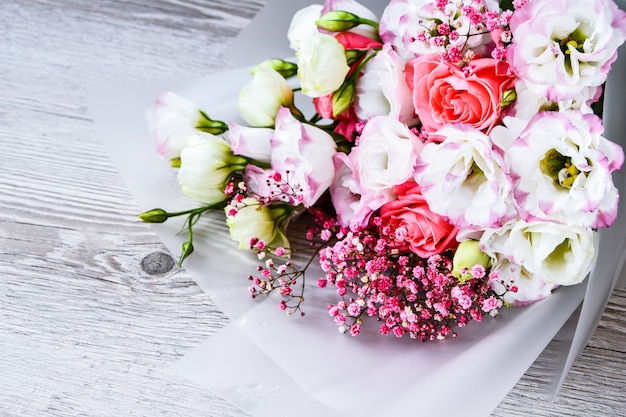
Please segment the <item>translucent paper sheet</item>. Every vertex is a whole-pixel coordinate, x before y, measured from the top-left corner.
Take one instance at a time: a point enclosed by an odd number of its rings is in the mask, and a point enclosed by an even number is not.
[[[287,317],[277,307],[277,298],[252,300],[248,295],[248,276],[257,265],[256,257],[238,249],[230,239],[221,212],[205,216],[194,231],[195,252],[186,262],[185,267],[200,286],[232,320],[230,324],[185,357],[177,366],[183,375],[228,400],[255,417],[371,417],[407,415],[468,416],[487,416],[497,406],[555,335],[559,346],[545,388],[549,396],[555,395],[569,368],[594,331],[611,292],[620,276],[625,258],[626,214],[621,203],[619,218],[612,228],[601,231],[600,255],[595,270],[584,284],[558,290],[554,296],[523,309],[505,309],[497,319],[486,319],[460,330],[458,339],[432,343],[422,343],[377,335],[375,329],[364,327],[362,334],[355,338],[340,334],[326,311],[326,305],[335,300],[332,290],[322,290],[311,284],[306,297],[306,317]],[[199,104],[212,118],[226,121],[237,120],[235,101],[239,88],[250,80],[247,68],[195,79],[147,82],[104,82],[91,88],[91,107],[101,137],[142,211],[157,207],[172,211],[195,207],[194,203],[181,194],[173,171],[155,154],[143,115],[159,92],[173,91]],[[605,110],[606,136],[624,146],[626,139],[624,118],[626,59],[625,55],[614,66],[607,88]],[[262,39],[264,31],[276,21],[288,21],[293,11],[275,7],[279,2],[271,2],[272,13],[261,13],[242,37],[239,45],[248,45],[247,39]],[[153,227],[173,254],[178,254],[184,238],[176,235],[182,225],[174,219]],[[624,173],[618,172],[614,181],[625,197],[626,181]],[[273,54],[262,47],[248,48],[245,52],[262,50],[261,60]],[[313,270],[307,275],[313,284],[321,272]],[[288,50],[282,49],[272,56],[287,56]]]

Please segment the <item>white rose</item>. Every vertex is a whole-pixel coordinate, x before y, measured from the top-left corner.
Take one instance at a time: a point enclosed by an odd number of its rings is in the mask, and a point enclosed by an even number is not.
[[[216,204],[225,200],[226,196],[224,192],[225,187],[234,172],[243,170],[247,162],[245,158],[234,156],[228,144],[222,138],[203,132],[197,132],[188,138],[187,145],[181,152],[181,165],[178,171],[178,180],[183,193],[200,202],[207,204]]]
[[[300,81],[303,94],[313,98],[324,96],[333,92],[341,86],[350,69],[347,63],[344,47],[331,35],[317,33],[316,35],[300,42],[300,48],[296,54],[298,61],[298,77]]]
[[[242,118],[251,125],[257,127],[267,127],[273,125],[277,111],[281,106],[291,107],[293,104],[293,91],[291,87],[282,75],[268,65],[259,65],[254,70],[254,77],[252,81],[241,89],[239,93],[238,110]]]

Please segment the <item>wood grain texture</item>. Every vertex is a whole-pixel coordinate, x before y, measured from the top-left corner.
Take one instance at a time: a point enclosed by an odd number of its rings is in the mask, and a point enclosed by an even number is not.
[[[156,79],[196,76],[231,67],[220,57],[229,42],[263,5],[263,1],[175,0],[3,0],[0,5],[0,230],[0,416],[31,416],[246,416],[242,411],[175,374],[172,364],[227,323],[227,319],[184,271],[176,267],[161,273],[142,269],[143,259],[167,251],[149,227],[135,220],[138,209],[98,139],[87,104],[86,88],[91,81],[109,78]],[[543,378],[541,357],[492,415],[497,416],[626,416],[626,291],[616,290],[596,334],[577,361],[554,405],[539,400],[536,388]]]

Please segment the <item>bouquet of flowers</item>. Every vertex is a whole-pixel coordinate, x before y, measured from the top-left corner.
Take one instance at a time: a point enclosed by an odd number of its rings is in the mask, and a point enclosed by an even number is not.
[[[296,12],[287,35],[295,54],[294,60],[270,59],[252,69],[253,78],[239,93],[238,110],[243,121],[216,121],[189,100],[167,91],[157,98],[149,118],[158,153],[174,167],[182,192],[201,204],[186,211],[171,212],[158,208],[139,215],[146,222],[161,223],[174,216],[186,216],[180,263],[194,251],[193,227],[208,210],[223,210],[232,239],[244,250],[255,250],[261,263],[249,277],[251,297],[280,293],[279,308],[290,314],[303,314],[306,270],[317,259],[324,273],[315,285],[336,290],[337,300],[327,311],[342,332],[358,335],[365,319],[378,320],[380,333],[429,340],[457,337],[456,328],[495,314],[504,306],[522,306],[549,296],[558,286],[580,284],[593,268],[598,246],[597,229],[610,226],[617,216],[618,193],[610,175],[624,163],[623,149],[603,136],[601,105],[602,86],[626,36],[626,15],[611,0],[390,0],[380,18],[354,0],[328,0]],[[287,230],[298,218],[306,227],[297,229],[309,243],[300,248],[290,243]]]

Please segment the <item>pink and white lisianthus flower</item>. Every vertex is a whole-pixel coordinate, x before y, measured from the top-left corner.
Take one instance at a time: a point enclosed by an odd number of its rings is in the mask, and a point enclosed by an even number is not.
[[[426,198],[432,211],[447,218],[451,223],[460,228],[479,229],[498,227],[515,214],[509,194],[511,190],[511,181],[507,174],[503,158],[493,150],[488,136],[478,130],[462,124],[446,126],[434,133],[444,138],[441,143],[430,143],[425,146],[418,159],[415,170],[415,180],[422,188],[422,193]]]
[[[270,128],[260,128],[244,126],[236,123],[229,123],[229,129],[223,135],[224,139],[229,143],[233,153],[251,159],[255,161],[269,164],[271,159],[271,147],[270,140],[274,133],[274,129]]]
[[[506,151],[507,162],[514,180],[514,199],[521,217],[529,221],[536,219],[549,220],[567,224],[591,227],[606,227],[613,223],[617,215],[618,191],[612,182],[611,173],[622,166],[624,157],[621,147],[601,136],[603,131],[601,119],[591,114],[585,115],[578,111],[561,112],[541,112],[534,117]]]
[[[513,41],[507,52],[508,61],[518,75],[540,94],[544,94],[551,101],[560,101],[570,99],[578,95],[583,88],[600,86],[605,80],[612,63],[616,58],[617,49],[626,38],[626,13],[618,8],[612,1],[596,0],[533,0],[516,10],[510,22]]]
[[[444,53],[446,48],[429,37],[431,33],[439,33],[439,28],[443,23],[456,32],[459,37],[454,37],[454,46],[460,50],[467,49],[475,50],[480,53],[484,44],[490,42],[490,36],[484,29],[472,24],[469,18],[462,13],[460,9],[464,4],[447,3],[443,9],[438,7],[437,1],[429,0],[391,0],[383,12],[380,22],[380,36],[384,43],[391,44],[406,61],[419,56],[434,53]],[[474,6],[478,8],[487,5],[482,1],[474,1]]]
[[[357,146],[352,149],[350,156],[354,162],[355,173],[359,180],[360,192],[362,198],[368,201],[367,206],[375,210],[384,204],[394,199],[393,188],[412,178],[415,161],[424,145],[419,139],[407,126],[391,116],[378,116],[369,120],[363,130]]]
[[[377,207],[371,208],[368,205],[368,201],[361,196],[361,189],[358,176],[353,162],[354,156],[350,154],[339,152],[334,155],[333,159],[335,167],[335,177],[329,188],[333,205],[337,215],[337,219],[340,225],[345,226],[353,226],[366,227],[370,216]]]
[[[357,82],[354,107],[356,116],[361,120],[367,120],[375,116],[384,115],[390,115],[410,126],[416,123],[417,119],[413,105],[412,92],[406,81],[404,66],[404,62],[398,54],[388,45],[384,45],[382,50],[366,64]]]
[[[194,103],[172,92],[165,92],[157,96],[153,105],[151,113],[147,113],[149,128],[155,141],[155,148],[158,154],[163,158],[167,160],[179,158],[181,150],[186,146],[188,137],[196,132],[196,127],[203,117],[198,106]]]
[[[518,80],[515,84],[516,101],[507,113],[507,115],[524,119],[529,120],[538,113],[545,110],[563,112],[570,110],[578,110],[585,114],[589,114],[593,113],[592,104],[598,101],[602,93],[602,87],[586,87],[577,95],[569,99],[555,102],[550,100],[543,94],[538,94],[536,89],[530,88],[524,80]]]
[[[307,208],[314,204],[328,188],[333,180],[335,171],[333,161],[333,156],[336,152],[336,144],[331,135],[319,128],[308,124],[302,123],[294,118],[288,108],[281,108],[276,117],[275,131],[270,141],[272,150],[271,155],[271,166],[273,170],[281,174],[282,180],[287,182],[298,196],[301,203]]]

